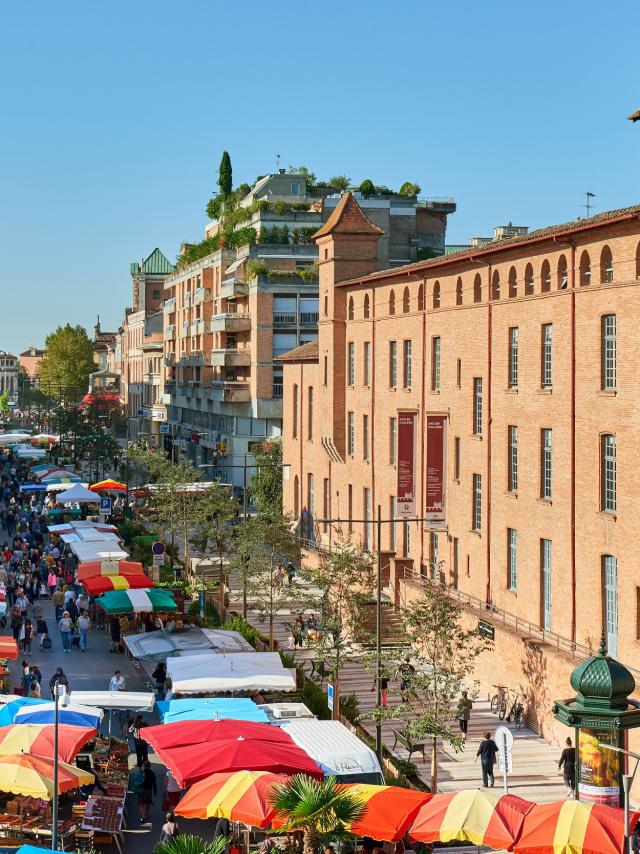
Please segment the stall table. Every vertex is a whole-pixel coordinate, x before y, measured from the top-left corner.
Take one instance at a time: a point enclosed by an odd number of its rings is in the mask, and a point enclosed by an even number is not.
[[[46,844],[48,848],[51,844],[52,830],[51,825],[43,824],[41,817],[24,817],[20,819],[19,815],[7,814],[0,814],[0,840],[4,841],[9,840],[30,841]],[[76,824],[68,821],[59,821],[58,826],[58,840],[62,850],[66,850],[68,843],[72,849],[75,841]]]
[[[124,795],[120,797],[109,797],[99,794],[92,794],[86,802],[85,810],[81,825],[81,829],[85,831],[93,831],[95,843],[96,837],[101,835],[108,836],[113,840],[118,850],[122,854],[124,842],[122,830],[126,825],[124,818]]]

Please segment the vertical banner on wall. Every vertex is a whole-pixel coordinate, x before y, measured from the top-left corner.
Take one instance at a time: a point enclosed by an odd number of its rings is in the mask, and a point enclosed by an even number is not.
[[[397,517],[402,518],[416,518],[416,513],[415,443],[417,412],[406,412],[398,412],[397,461]]]
[[[426,500],[425,517],[428,523],[445,523],[446,473],[446,452],[447,416],[427,414],[425,427],[426,433]]]

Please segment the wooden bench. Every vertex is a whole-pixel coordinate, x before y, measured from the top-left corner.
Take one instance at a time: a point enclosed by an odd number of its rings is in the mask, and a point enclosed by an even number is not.
[[[409,752],[408,761],[411,761],[411,757],[414,752],[421,752],[423,756],[423,761],[426,761],[425,752],[426,742],[419,742],[415,741],[405,732],[394,729],[394,742],[393,749],[395,752],[398,742]]]

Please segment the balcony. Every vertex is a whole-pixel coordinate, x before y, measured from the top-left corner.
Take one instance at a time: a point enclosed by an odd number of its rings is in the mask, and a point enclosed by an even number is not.
[[[249,288],[247,284],[232,278],[222,282],[220,290],[220,297],[223,299],[233,299],[239,297],[243,297],[248,295]]]
[[[156,373],[144,373],[144,384],[148,386],[156,386],[160,385],[160,375]]]
[[[175,311],[175,307],[176,303],[175,297],[165,300],[163,308],[165,313],[171,313]]]
[[[300,325],[317,325],[319,318],[319,312],[300,312]]]
[[[203,320],[199,320],[194,322],[190,326],[190,335],[193,336],[197,335],[201,335],[205,333],[205,324]]]
[[[175,325],[166,325],[164,328],[164,340],[173,340],[175,337]]]
[[[185,338],[188,334],[189,328],[189,324],[186,320],[178,330],[178,334],[180,338]]]
[[[175,353],[167,353],[164,357],[164,365],[167,367],[171,367],[175,366],[176,360]]]
[[[213,381],[212,386],[214,399],[219,401],[231,403],[237,403],[248,402],[250,399],[250,387],[248,382],[218,381]]]
[[[200,366],[204,365],[204,354],[200,351],[193,351],[192,353],[181,356],[180,361],[180,365],[184,367],[195,366]]]
[[[215,349],[211,351],[210,358],[210,365],[213,367],[241,367],[249,366],[251,362],[251,355],[249,347],[242,349]]]
[[[283,398],[283,383],[273,383],[272,388],[272,394],[273,398]]]
[[[296,313],[286,313],[274,312],[273,317],[273,326],[298,326],[298,321]]]
[[[249,331],[251,328],[251,316],[247,313],[226,312],[214,315],[211,320],[209,326],[209,332],[234,332]]]
[[[183,308],[188,308],[191,304],[191,294],[192,293],[188,292],[184,294],[183,304]]]

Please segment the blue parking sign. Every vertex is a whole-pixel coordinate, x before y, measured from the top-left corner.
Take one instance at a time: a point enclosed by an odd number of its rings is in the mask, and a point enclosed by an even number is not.
[[[112,507],[111,497],[100,497],[100,509],[101,513],[110,514]]]

